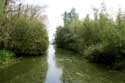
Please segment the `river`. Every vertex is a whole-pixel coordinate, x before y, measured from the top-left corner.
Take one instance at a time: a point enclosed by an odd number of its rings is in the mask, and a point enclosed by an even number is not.
[[[27,57],[15,58],[16,61],[15,64],[11,65],[8,64],[7,67],[0,69],[0,83],[125,83],[125,71],[118,71],[107,69],[106,69],[95,64],[90,63],[86,60],[82,58],[81,57],[81,56],[73,52],[61,49],[56,49],[52,43],[54,38],[53,35],[55,33],[50,33],[49,31],[50,43],[47,55],[31,57]]]
[[[53,45],[50,45],[48,51],[48,69],[46,79],[46,83],[63,83],[61,81],[62,73],[62,69],[57,66],[55,55],[55,50]]]

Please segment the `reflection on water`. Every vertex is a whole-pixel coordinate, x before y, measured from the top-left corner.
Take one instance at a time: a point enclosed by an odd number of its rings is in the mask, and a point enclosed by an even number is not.
[[[50,42],[48,50],[48,59],[47,57],[48,65],[48,70],[47,71],[45,83],[63,83],[61,81],[62,73],[62,69],[58,67],[57,63],[56,62],[55,49],[53,43],[52,45],[53,41],[53,40],[55,36],[54,35],[56,31],[56,28],[51,26],[52,27],[48,27],[49,43]]]
[[[55,58],[55,50],[53,45],[50,45],[48,51],[48,69],[46,79],[46,83],[61,83],[62,69],[57,66]]]

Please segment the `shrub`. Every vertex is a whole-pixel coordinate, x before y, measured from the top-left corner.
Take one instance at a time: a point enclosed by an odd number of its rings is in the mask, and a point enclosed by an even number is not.
[[[47,51],[48,43],[48,39],[46,29],[45,29],[43,24],[40,23],[36,20],[31,21],[22,17],[20,18],[19,18],[17,22],[16,22],[14,27],[13,27],[11,32],[10,35],[12,39],[13,47],[11,47],[15,49],[13,50],[17,53],[30,54],[36,54],[36,55],[45,53],[46,49]]]
[[[109,48],[109,46],[102,44],[104,45],[95,45],[87,48],[84,52],[86,58],[93,62],[100,63],[102,63],[106,65],[113,65],[116,61],[118,59],[117,55],[114,51],[113,49]]]
[[[11,50],[18,54],[37,55],[44,54],[46,51],[48,47],[48,37],[47,32],[45,28],[44,24],[43,24],[36,19],[31,20],[28,18],[23,17],[25,16],[21,16],[17,18],[18,17],[14,16],[6,20],[8,21],[8,22],[4,24],[5,23],[1,23],[0,27],[2,31],[2,33],[0,35],[0,48],[3,49]]]
[[[57,47],[62,48],[69,49],[70,50],[74,50],[75,51],[77,46],[76,45],[75,41],[76,43],[75,38],[76,40],[75,36],[68,28],[58,27],[57,32],[57,34],[55,38],[55,42]]]

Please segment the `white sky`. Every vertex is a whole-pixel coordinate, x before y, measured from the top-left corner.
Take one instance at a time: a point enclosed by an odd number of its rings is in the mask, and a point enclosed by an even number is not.
[[[114,16],[118,13],[116,13],[120,7],[124,12],[125,10],[125,0],[24,0],[28,2],[28,4],[33,4],[43,6],[43,5],[47,5],[46,12],[47,15],[49,20],[49,24],[47,25],[52,29],[49,31],[54,30],[55,30],[55,27],[59,25],[63,25],[63,20],[61,15],[65,12],[63,11],[69,11],[72,9],[70,8],[75,8],[77,13],[79,13],[80,18],[82,18],[86,16],[86,14],[90,14],[91,15],[93,14],[92,9],[93,7],[100,8],[102,2],[104,1],[106,5],[108,13],[112,16]]]
[[[109,13],[109,14],[114,15],[116,15],[116,11],[117,12],[119,8],[122,8],[123,12],[125,9],[125,0],[25,0],[30,4],[40,5],[44,6],[42,5],[47,5],[46,13],[48,16],[50,24],[50,26],[53,26],[54,27],[63,23],[62,18],[62,16],[60,16],[64,13],[65,9],[66,11],[70,11],[71,8],[76,8],[76,11],[79,13],[80,17],[81,18],[82,18],[87,14],[93,15],[91,14],[93,14],[92,9],[93,7],[100,8],[101,3],[104,1],[106,4],[107,9]]]

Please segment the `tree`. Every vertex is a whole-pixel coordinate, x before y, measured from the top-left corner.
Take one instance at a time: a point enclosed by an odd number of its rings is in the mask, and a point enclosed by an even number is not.
[[[78,20],[79,18],[79,17],[74,8],[72,8],[70,12],[64,12],[63,18],[64,22],[64,26],[68,26],[70,24],[74,21]]]

